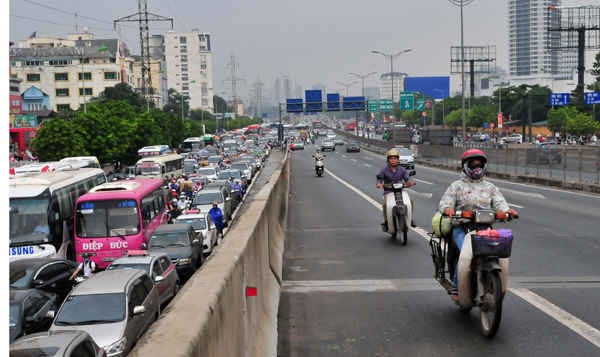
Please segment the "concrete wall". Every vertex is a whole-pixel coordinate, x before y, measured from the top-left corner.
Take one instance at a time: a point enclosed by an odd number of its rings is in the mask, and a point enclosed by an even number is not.
[[[216,252],[189,281],[138,343],[128,356],[277,356],[277,316],[281,283],[285,225],[287,216],[289,181],[289,162],[287,154],[269,181],[254,197],[247,210],[231,228],[225,239]],[[258,296],[245,296],[246,287],[257,287]]]

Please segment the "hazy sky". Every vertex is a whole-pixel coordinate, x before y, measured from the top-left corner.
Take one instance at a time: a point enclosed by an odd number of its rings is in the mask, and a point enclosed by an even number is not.
[[[251,85],[259,76],[265,84],[265,91],[270,91],[277,75],[288,75],[306,88],[320,82],[332,89],[340,89],[336,81],[351,82],[348,72],[367,73],[373,71],[380,73],[389,71],[389,59],[368,52],[374,50],[391,53],[410,47],[413,51],[399,56],[395,62],[394,69],[413,75],[449,75],[450,47],[460,45],[460,32],[459,9],[447,0],[374,0],[368,1],[346,0],[218,0],[214,1],[192,0],[148,0],[149,12],[174,18],[174,29],[181,32],[196,29],[211,34],[214,60],[214,93],[222,95],[230,86],[222,81],[229,76],[226,64],[230,54],[234,52],[239,62],[239,76],[247,79],[239,92],[245,98]],[[10,40],[15,41],[27,38],[35,31],[40,35],[66,36],[68,32],[74,32],[77,22],[80,30],[86,25],[99,38],[113,38],[117,35],[112,30],[112,20],[137,13],[137,0],[105,0],[101,1],[81,0],[10,0]],[[507,42],[507,0],[476,0],[464,8],[465,45],[496,45],[497,65],[506,68],[508,63]],[[135,53],[139,53],[139,34],[135,22],[122,26],[121,37]],[[166,23],[150,22],[151,34],[161,33],[168,29]],[[598,0],[563,1],[563,5],[597,4]],[[360,84],[350,88],[350,95],[360,95]],[[367,79],[366,85],[378,85],[377,75]]]

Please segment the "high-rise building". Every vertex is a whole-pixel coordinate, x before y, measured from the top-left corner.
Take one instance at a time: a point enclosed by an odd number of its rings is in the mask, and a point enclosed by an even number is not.
[[[407,74],[402,72],[393,72],[393,74],[388,72],[381,74],[380,79],[380,90],[379,97],[382,99],[388,99],[392,98],[392,90],[394,95],[393,101],[398,103],[400,94],[404,89],[404,80],[407,76]],[[393,90],[391,89],[393,84]],[[393,77],[393,82],[391,81]]]
[[[559,17],[553,14],[560,4],[560,0],[508,0],[509,60],[509,70],[512,83],[516,84],[525,83],[551,86],[555,80],[572,80],[577,64],[577,57],[575,51],[559,51],[555,49],[560,46],[561,33],[556,31],[549,31],[549,29],[558,27]]]
[[[191,109],[201,109],[213,112],[213,68],[210,35],[194,29],[190,32],[182,32],[168,31],[163,35],[163,50],[166,67],[166,78],[167,86],[176,90],[187,98]],[[153,36],[153,44],[160,43],[158,36]],[[160,55],[160,51],[156,49],[151,49],[151,54]]]

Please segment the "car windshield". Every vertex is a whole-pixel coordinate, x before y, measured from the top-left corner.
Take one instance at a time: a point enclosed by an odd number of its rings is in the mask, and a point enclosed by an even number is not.
[[[9,327],[16,327],[20,319],[20,305],[18,304],[11,304],[9,309],[10,319],[9,323]]]
[[[54,322],[58,326],[80,325],[85,325],[111,323],[121,321],[125,318],[126,302],[124,293],[106,293],[102,294],[70,295],[63,303]]]
[[[142,263],[113,263],[107,267],[107,270],[124,270],[137,269],[145,271],[145,272],[149,272],[149,267],[150,265],[146,263],[142,264]]]
[[[34,270],[28,267],[24,269],[16,269],[11,266],[10,269],[9,278],[10,288],[27,288],[31,285],[31,281],[34,273]]]
[[[211,175],[215,175],[216,174],[216,170],[213,168],[200,168],[202,169],[198,169],[197,172],[198,174],[207,176]]]
[[[402,149],[398,149],[399,152],[401,156],[408,156],[412,155],[412,151],[408,149],[404,148],[400,148]]]
[[[104,201],[93,201],[81,202],[77,205],[76,212],[76,233],[78,237],[86,238],[109,237],[114,237],[138,234],[140,230],[140,219],[137,204],[135,200],[106,200]]]
[[[206,229],[206,219],[203,217],[200,217],[196,218],[177,218],[176,221],[178,223],[186,223],[192,225],[195,231],[196,230],[202,230]]]
[[[239,170],[238,172],[237,170],[235,171],[223,171],[219,174],[218,178],[221,179],[228,179],[233,176],[235,179],[239,179],[241,178],[241,174]]]
[[[195,198],[194,197],[193,205],[208,205],[212,203],[214,201],[218,201],[216,202],[221,203],[223,202],[223,198],[221,193],[219,192],[199,192]]]
[[[190,244],[188,237],[186,232],[176,231],[171,232],[165,232],[155,233],[151,235],[149,249],[158,248],[163,248],[177,246],[189,246]]]
[[[208,158],[208,162],[211,163],[219,163],[217,162],[221,161],[221,157],[219,156],[212,156]]]
[[[248,169],[247,165],[244,163],[235,163],[230,166],[235,169],[244,170]]]

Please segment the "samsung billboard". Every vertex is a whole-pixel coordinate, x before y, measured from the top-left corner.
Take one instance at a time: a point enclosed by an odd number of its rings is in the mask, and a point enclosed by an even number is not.
[[[436,77],[405,77],[405,91],[419,92],[424,94],[429,97],[436,99],[441,99],[449,97],[450,81],[450,76],[438,76]]]

